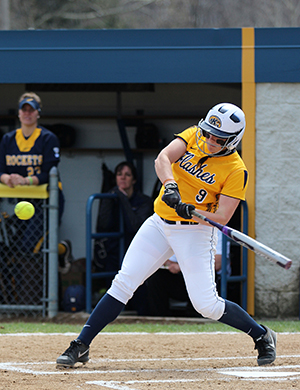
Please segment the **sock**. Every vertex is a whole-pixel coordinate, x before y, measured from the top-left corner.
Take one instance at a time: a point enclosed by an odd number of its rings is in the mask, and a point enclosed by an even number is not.
[[[231,326],[248,334],[255,340],[262,335],[266,334],[266,330],[260,325],[243,309],[237,304],[227,300],[225,300],[225,310],[223,316],[217,321]]]
[[[91,314],[78,337],[84,344],[88,346],[96,335],[108,324],[114,320],[120,313],[123,309],[125,305],[121,302],[109,295],[105,294],[98,303]]]

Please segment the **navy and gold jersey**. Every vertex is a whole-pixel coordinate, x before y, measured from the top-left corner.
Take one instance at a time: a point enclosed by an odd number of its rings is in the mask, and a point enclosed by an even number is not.
[[[59,141],[56,135],[39,125],[34,131],[29,138],[25,138],[21,129],[14,130],[4,135],[1,141],[0,148],[0,178],[3,173],[11,174],[16,173],[24,177],[29,176],[37,176],[39,180],[39,184],[44,184],[49,182],[49,171],[53,166],[57,166],[60,160],[60,152]]]
[[[244,200],[248,182],[248,172],[242,160],[237,151],[225,156],[216,157],[208,157],[198,149],[195,134],[197,130],[197,126],[192,126],[176,136],[183,140],[186,144],[186,153],[171,165],[175,181],[177,182],[182,200],[182,202],[194,205],[196,209],[208,211],[214,213],[218,207],[218,201],[221,194],[242,200]],[[169,220],[183,220],[177,214],[175,210],[166,205],[161,199],[165,188],[162,185],[159,195],[155,201],[154,206],[154,211],[160,216]],[[197,165],[201,157],[205,159],[201,167]]]

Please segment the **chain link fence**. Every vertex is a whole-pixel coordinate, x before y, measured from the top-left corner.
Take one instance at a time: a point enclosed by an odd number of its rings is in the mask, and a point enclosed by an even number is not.
[[[51,318],[57,314],[58,306],[58,218],[57,177],[56,172],[54,184],[49,186],[45,185],[37,186],[25,186],[13,188],[0,184],[0,317],[19,316],[46,316],[46,312]],[[20,220],[14,213],[14,207],[21,199],[31,202],[35,208],[35,215],[30,220]]]
[[[42,312],[45,316],[46,306],[46,280],[47,258],[45,248],[47,243],[46,236],[46,230],[43,225],[46,218],[46,199],[25,199],[34,204],[36,212],[33,218],[27,221],[18,219],[14,213],[14,205],[22,199],[10,199],[2,198],[0,205],[1,214],[0,233],[0,314],[20,314],[24,315],[28,314],[32,315]]]

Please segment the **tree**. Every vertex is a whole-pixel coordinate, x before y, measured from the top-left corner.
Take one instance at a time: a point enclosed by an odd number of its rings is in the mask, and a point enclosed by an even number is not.
[[[154,28],[229,28],[252,27],[298,27],[300,23],[300,0],[168,0],[47,0],[26,0],[0,0],[2,5],[10,3],[10,29],[92,29],[115,28]],[[8,22],[2,13],[2,28],[7,28]]]

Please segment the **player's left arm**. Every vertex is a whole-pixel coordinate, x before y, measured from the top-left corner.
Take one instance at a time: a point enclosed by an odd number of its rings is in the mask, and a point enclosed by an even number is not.
[[[223,225],[226,225],[229,221],[233,215],[240,202],[240,199],[235,198],[224,195],[221,194],[219,200],[219,206],[216,212],[214,213],[202,210],[195,210],[197,211],[201,214],[210,219]],[[211,225],[206,222],[203,221],[196,217],[193,217],[194,220],[203,224],[211,226]]]
[[[218,208],[215,213],[207,212],[209,211],[198,210],[200,214],[201,214],[210,219],[223,225],[227,224],[233,215],[240,202],[240,200],[244,200],[248,184],[248,174],[247,170],[243,167],[234,171],[229,175],[223,185],[221,193],[219,197]],[[193,217],[197,222],[201,222],[197,217]],[[205,221],[204,224],[208,224]]]
[[[38,172],[34,175],[38,180],[39,184],[43,184],[48,183],[49,179],[49,175],[50,169],[54,166],[58,166],[60,159],[60,150],[58,138],[54,134],[44,139],[43,161],[40,167],[40,172]]]

